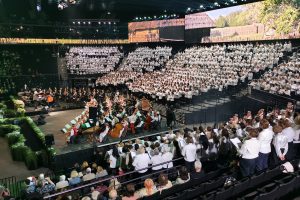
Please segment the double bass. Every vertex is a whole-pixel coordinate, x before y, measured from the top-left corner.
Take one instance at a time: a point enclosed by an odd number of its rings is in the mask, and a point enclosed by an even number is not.
[[[117,123],[113,129],[112,129],[110,133],[111,137],[115,138],[119,138],[121,135],[121,131],[122,131],[124,127],[123,127],[122,123],[118,122],[120,123]]]

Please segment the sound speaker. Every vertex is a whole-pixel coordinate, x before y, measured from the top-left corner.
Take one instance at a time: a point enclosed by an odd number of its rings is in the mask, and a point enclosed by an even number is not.
[[[47,134],[49,135],[45,135],[45,142],[47,146],[51,146],[55,144],[54,139],[54,138],[53,134]]]
[[[97,118],[97,107],[89,107],[89,119],[93,119],[95,122]]]

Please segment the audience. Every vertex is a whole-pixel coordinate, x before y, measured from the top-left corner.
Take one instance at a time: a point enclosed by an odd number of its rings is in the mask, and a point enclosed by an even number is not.
[[[93,47],[89,47],[85,46],[83,47],[70,47],[69,51],[65,55],[67,62],[67,68],[70,74],[82,75],[93,74],[98,74],[107,73],[113,71],[123,56],[118,46],[109,46]]]
[[[260,79],[254,80],[249,84],[254,88],[264,90],[274,94],[276,94],[288,96],[299,96],[300,94],[300,73],[299,69],[300,65],[300,61],[299,56],[295,57],[292,57],[289,62],[278,65],[278,66],[271,69],[263,75]]]
[[[144,197],[145,196],[149,196],[157,192],[157,189],[152,179],[146,179],[144,182],[144,188],[143,188],[136,192],[137,196],[140,198]]]

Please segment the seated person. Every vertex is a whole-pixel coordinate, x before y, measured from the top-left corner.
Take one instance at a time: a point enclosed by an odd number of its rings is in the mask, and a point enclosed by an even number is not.
[[[190,175],[186,167],[184,166],[182,166],[179,170],[179,175],[175,182],[175,184],[182,184],[188,182],[190,179]]]
[[[154,184],[153,180],[148,178],[148,180],[147,178],[144,182],[144,188],[143,188],[136,192],[137,196],[140,198],[144,197],[145,196],[149,196],[157,192],[157,189],[155,185]]]
[[[158,184],[157,189],[160,191],[171,188],[172,186],[172,184],[170,180],[169,182],[167,175],[165,174],[160,174],[158,178]]]
[[[202,163],[200,161],[196,160],[194,164],[195,170],[196,171],[191,174],[191,179],[199,179],[204,177],[205,175],[204,171],[202,169]]]
[[[74,169],[71,173],[69,180],[69,184],[70,186],[78,184],[81,182],[81,178],[79,176],[78,172],[75,170]]]
[[[51,180],[49,177],[44,178],[44,174],[40,174],[38,179],[37,186],[38,186],[37,189],[38,192],[43,195],[54,191],[55,189],[55,185]]]
[[[91,172],[91,168],[89,166],[86,170],[86,174],[84,175],[82,179],[84,180],[82,181],[87,181],[91,180],[95,178],[95,174]]]
[[[56,190],[60,190],[61,189],[69,186],[69,182],[66,180],[66,176],[65,175],[61,175],[59,178],[60,181],[56,183],[56,187],[55,188]]]

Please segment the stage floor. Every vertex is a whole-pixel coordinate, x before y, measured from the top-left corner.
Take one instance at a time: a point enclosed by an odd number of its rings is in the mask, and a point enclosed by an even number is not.
[[[108,141],[105,143],[89,143],[86,136],[79,138],[80,142],[79,144],[75,144],[69,145],[66,143],[66,139],[65,135],[61,130],[64,126],[77,116],[84,110],[82,109],[76,109],[74,110],[70,110],[54,112],[50,112],[46,117],[46,121],[47,123],[45,125],[39,126],[42,131],[46,134],[53,134],[54,136],[55,145],[53,145],[58,155],[59,154],[63,154],[84,149],[91,148],[91,147],[105,145],[111,143],[120,141],[120,139],[118,138],[114,138],[108,137]],[[159,130],[147,132],[145,130],[143,133],[136,135],[129,134],[124,138],[122,139],[128,139],[150,135],[155,133],[164,132],[168,131],[169,129],[165,126],[166,122],[164,118],[162,118],[162,126]]]

